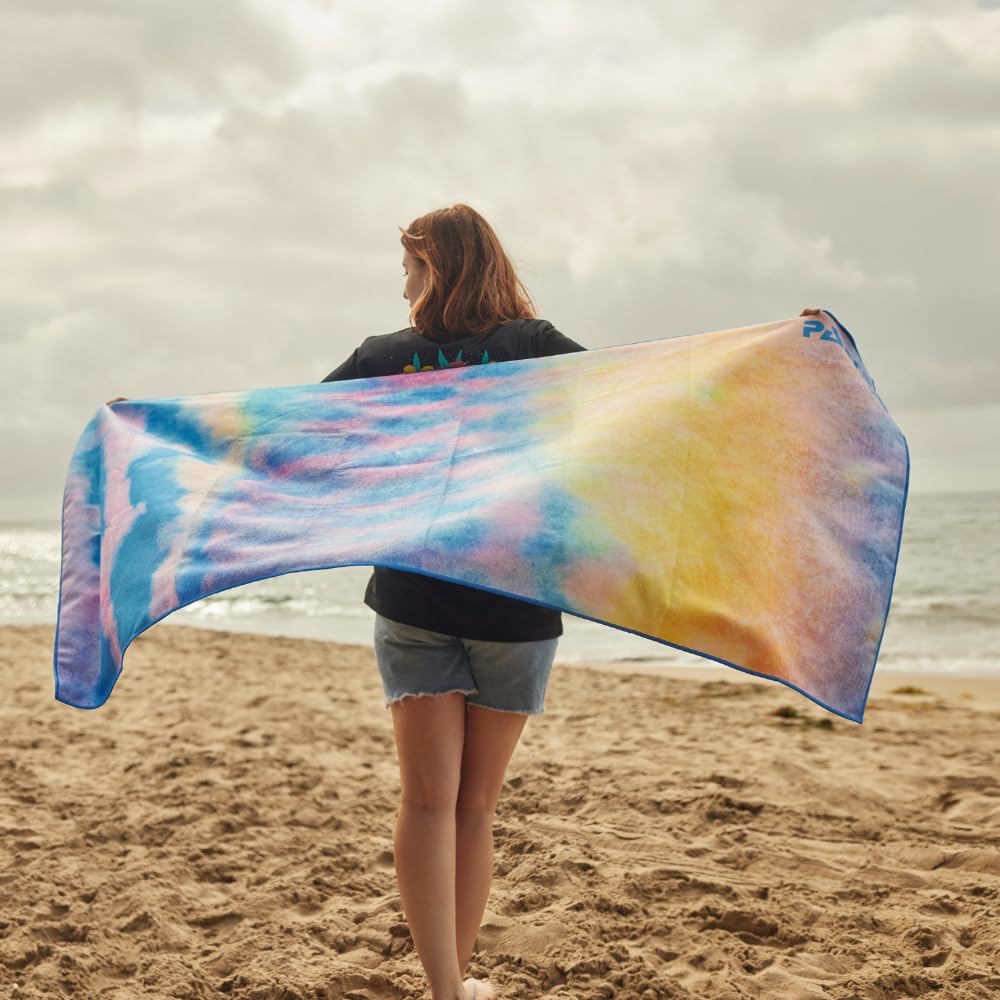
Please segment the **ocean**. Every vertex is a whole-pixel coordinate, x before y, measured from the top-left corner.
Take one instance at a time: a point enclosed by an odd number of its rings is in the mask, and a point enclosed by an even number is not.
[[[910,494],[890,612],[876,669],[969,676],[1000,676],[1000,493]],[[366,566],[287,574],[217,594],[173,613],[163,623],[371,645],[373,614],[361,601],[370,571]],[[0,523],[0,623],[46,623],[55,626],[59,591],[60,526],[56,523]],[[671,665],[696,667],[711,662],[671,647],[566,614],[558,659],[573,662],[660,662]]]

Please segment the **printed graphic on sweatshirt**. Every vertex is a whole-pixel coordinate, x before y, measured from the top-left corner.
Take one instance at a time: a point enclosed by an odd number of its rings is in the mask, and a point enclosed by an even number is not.
[[[483,364],[496,363],[493,359],[489,358],[488,351],[484,350],[479,361],[463,360],[461,349],[453,360],[449,360],[439,347],[437,358],[437,364],[423,363],[420,358],[418,353],[414,354],[411,362],[403,367],[402,373],[411,373],[421,371],[437,370],[442,368],[463,367],[475,364]]]

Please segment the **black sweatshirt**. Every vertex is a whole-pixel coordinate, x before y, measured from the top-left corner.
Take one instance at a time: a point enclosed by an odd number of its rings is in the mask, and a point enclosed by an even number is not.
[[[419,574],[376,566],[367,586],[364,602],[383,617],[416,627],[470,639],[513,642],[555,638],[562,634],[561,613],[549,608],[456,583]],[[424,337],[411,328],[366,338],[347,360],[322,380],[323,382],[409,373],[416,371],[546,356],[586,350],[543,319],[519,319],[502,323],[485,332],[443,343]]]

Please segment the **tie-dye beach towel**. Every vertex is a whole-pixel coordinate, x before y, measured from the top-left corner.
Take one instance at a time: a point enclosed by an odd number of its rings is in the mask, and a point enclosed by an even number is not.
[[[829,313],[740,328],[535,359],[360,380],[122,402],[101,408],[84,429],[71,460],[63,501],[61,584],[54,650],[55,698],[82,709],[104,704],[121,672],[124,652],[132,639],[176,609],[223,590],[280,574],[350,565],[378,565],[415,571],[550,606],[780,681],[838,715],[861,723],[891,600],[909,477],[907,443],[885,407],[848,331]]]

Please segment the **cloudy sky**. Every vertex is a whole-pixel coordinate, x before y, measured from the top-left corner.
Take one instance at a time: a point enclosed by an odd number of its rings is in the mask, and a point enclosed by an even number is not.
[[[465,200],[491,220],[543,317],[590,348],[741,326],[797,315],[803,306],[827,307],[852,331],[880,393],[910,443],[913,492],[1000,488],[1000,323],[1000,0],[839,0],[704,0],[687,4],[634,0],[385,3],[377,0],[0,0],[0,462],[5,471],[0,517],[58,521],[66,467],[78,434],[105,400],[191,394],[318,382],[365,337],[408,325],[397,227],[432,209]]]

